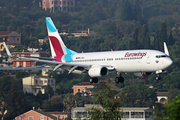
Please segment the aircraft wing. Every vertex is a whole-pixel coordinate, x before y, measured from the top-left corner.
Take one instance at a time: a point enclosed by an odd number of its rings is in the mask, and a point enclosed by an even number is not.
[[[37,65],[39,66],[25,67],[0,67],[0,70],[40,70],[44,69],[53,70],[53,68],[51,67],[47,67],[44,65]],[[59,68],[58,70],[60,70]]]
[[[92,64],[77,64],[64,62],[60,62],[45,60],[39,59],[27,58],[21,57],[17,57],[20,59],[29,60],[38,62],[42,62],[52,64],[58,65],[52,70],[55,71],[62,66],[68,66],[73,68],[70,68],[69,73],[70,73],[78,67],[80,67],[88,69],[92,67],[94,65]],[[112,66],[107,65],[103,65],[103,67],[105,67],[109,70],[113,70],[116,69]]]
[[[73,63],[63,62],[51,61],[55,59],[49,58],[48,59],[43,57],[44,58],[36,57],[32,57],[28,58],[24,57],[16,57],[20,59],[33,61],[46,63],[47,64],[52,64],[56,65],[53,70],[54,71],[55,71],[62,67],[63,66],[65,66],[69,68],[64,70],[70,71],[68,72],[70,73],[74,70],[78,68],[79,67],[84,68],[87,70],[82,70],[82,72],[86,72],[85,71],[90,69],[94,64],[77,64]],[[42,68],[42,65],[41,68],[35,67],[35,66],[33,67],[26,67],[10,68],[0,68],[0,70],[6,70],[4,69],[9,70],[37,70]],[[4,45],[7,53],[9,57],[13,57],[6,45],[4,41]],[[114,70],[114,67],[112,66],[106,65],[104,66],[103,64],[103,67],[107,67],[108,70]]]
[[[60,62],[45,60],[39,59],[27,58],[21,57],[17,57],[20,59],[29,60],[38,62],[42,62],[52,64],[60,64],[68,66],[75,66],[87,68],[91,67],[93,65],[88,65],[78,64],[70,63]]]

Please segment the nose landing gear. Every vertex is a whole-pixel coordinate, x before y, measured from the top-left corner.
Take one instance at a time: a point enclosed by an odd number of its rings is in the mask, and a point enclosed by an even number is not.
[[[157,80],[161,80],[161,78],[159,74],[157,74],[156,79]]]
[[[97,83],[98,82],[98,78],[90,78],[90,83]]]

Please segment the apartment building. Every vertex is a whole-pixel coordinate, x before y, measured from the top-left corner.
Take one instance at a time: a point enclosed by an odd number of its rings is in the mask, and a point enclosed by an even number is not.
[[[81,93],[85,95],[89,94],[87,95],[92,95],[93,94],[93,90],[94,88],[93,83],[87,82],[83,82],[73,85],[72,89],[73,87],[73,93],[74,95],[78,93]]]
[[[56,85],[55,80],[54,78],[49,78],[45,76],[38,76],[34,75],[32,76],[23,78],[22,80],[23,88],[24,93],[33,93],[34,95],[38,95],[36,94],[40,91],[39,90],[43,93],[41,94],[45,94],[45,93],[46,88],[49,84],[53,91],[55,90],[55,83]]]
[[[3,42],[6,42],[7,46],[14,48],[16,46],[21,46],[21,35],[14,31],[0,31],[0,52],[4,50],[4,46]]]
[[[0,39],[2,42],[6,42],[8,44],[17,45],[21,45],[21,35],[14,31],[0,31]]]
[[[68,112],[44,112],[40,110],[35,110],[33,107],[33,110],[27,111],[27,112],[20,115],[14,118],[16,119],[13,120],[65,120],[65,119],[70,117],[70,113]]]
[[[48,9],[51,11],[49,12],[54,12],[58,10],[62,11],[71,12],[75,10],[75,0],[42,0],[42,8],[46,10]]]
[[[121,107],[120,110],[121,111],[123,115],[121,119],[122,120],[154,120],[153,116],[153,112],[151,108],[147,107]],[[87,119],[89,115],[87,111],[87,109],[89,109],[93,107],[101,109],[103,109],[102,106],[93,104],[85,104],[85,107],[77,107],[72,109],[71,114],[71,119],[74,120],[83,120]]]
[[[18,59],[20,58],[13,57],[13,67],[21,67],[19,66],[23,67],[26,67],[35,66],[35,61],[26,60]],[[17,56],[18,57],[47,57],[47,54],[42,52],[12,52],[12,54]]]

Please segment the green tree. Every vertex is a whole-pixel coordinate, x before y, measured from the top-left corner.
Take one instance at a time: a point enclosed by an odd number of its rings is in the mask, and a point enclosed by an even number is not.
[[[149,31],[146,35],[145,39],[144,48],[146,49],[150,49],[150,40]]]
[[[133,50],[134,49],[138,48],[138,29],[137,27],[134,31],[133,35],[133,39],[134,41],[133,42],[134,46]]]
[[[4,119],[5,116],[4,113],[7,109],[8,111],[8,97],[10,89],[9,89],[11,86],[12,83],[11,79],[13,79],[8,76],[4,76],[0,78],[0,109],[1,107],[2,118],[0,119]]]
[[[65,95],[63,100],[63,104],[66,109],[65,111],[71,111],[72,108],[77,106],[74,105],[76,104],[74,99],[74,95],[70,93]]]
[[[12,119],[16,116],[23,113],[24,111],[24,110],[23,108],[24,104],[23,94],[19,87],[15,82],[14,80],[13,83],[11,85],[10,90],[8,96],[8,112],[7,116],[10,120],[10,118]]]
[[[151,19],[149,22],[148,27],[150,32],[152,33],[153,31],[153,33],[157,31],[158,30],[161,23],[159,23],[161,22],[155,19]]]
[[[89,114],[90,113],[91,113],[90,118],[91,120],[95,120],[95,119],[99,120],[103,119],[101,120],[108,120],[121,119],[122,115],[121,111],[120,113],[120,108],[121,102],[120,98],[116,98],[115,100],[114,96],[115,98],[115,91],[111,90],[110,89],[110,88],[105,85],[101,86],[98,86],[103,89],[96,89],[94,93],[95,97],[94,96],[95,102],[95,103],[99,105],[104,109],[102,109],[98,107],[94,107],[87,110]]]
[[[160,37],[159,33],[160,35],[159,30],[157,30],[154,36],[154,49],[159,50],[160,49],[159,45]]]
[[[178,95],[173,101],[164,106],[165,108],[165,113],[163,115],[163,119],[165,119],[169,120],[170,119],[175,120],[179,120],[180,118],[179,109],[180,111],[180,95]]]
[[[180,89],[174,88],[176,89],[172,89],[168,91],[168,101],[172,101],[176,96],[180,95]]]
[[[160,47],[160,51],[161,49],[163,52],[163,42],[167,42],[167,26],[165,22],[162,22],[160,26],[160,42],[159,40],[160,44],[159,42]]]
[[[144,25],[143,26],[140,31],[139,34],[139,46],[140,48],[144,48],[148,49],[150,46],[150,39],[147,25],[146,24]]]
[[[154,90],[153,89],[149,89],[149,88],[141,84],[137,84],[130,86],[126,86],[122,89],[122,93],[121,94],[123,98],[123,106],[130,107],[149,107],[153,106],[156,100],[157,100],[157,96]]]
[[[132,20],[132,14],[133,16],[132,11],[132,7],[130,2],[128,1],[130,0],[122,0],[121,5],[120,18],[122,21],[131,20]]]
[[[46,90],[46,94],[51,96],[52,95],[54,94],[53,90],[50,85],[47,85]]]
[[[133,18],[131,19],[138,21],[143,22],[142,19],[142,15],[141,17],[142,14],[141,9],[139,3],[139,1],[137,0],[135,0],[135,5],[133,7]]]
[[[16,78],[21,78],[29,76],[29,73],[21,71],[17,71],[19,72],[16,72]]]
[[[167,43],[169,45],[173,45],[175,41],[175,40],[172,34],[172,30],[171,29],[170,34],[168,38]]]
[[[177,23],[173,25],[175,26],[171,29],[174,31],[175,31],[176,35],[176,39],[179,40],[178,38],[179,38],[180,25],[180,23]]]

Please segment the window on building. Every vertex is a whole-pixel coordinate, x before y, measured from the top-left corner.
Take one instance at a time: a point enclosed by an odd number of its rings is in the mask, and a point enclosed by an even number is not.
[[[33,117],[34,116],[30,116],[29,115],[28,120],[34,120]]]
[[[19,38],[17,38],[17,41],[19,41]]]
[[[53,5],[53,0],[52,3]]]
[[[26,89],[26,92],[29,93],[29,89]]]
[[[143,118],[143,112],[131,112],[131,118]]]
[[[77,92],[80,93],[81,91],[80,87],[79,89],[78,87]]]
[[[38,80],[35,80],[35,85],[38,85]]]
[[[129,112],[124,112],[123,117],[124,118],[129,118]]]
[[[44,120],[44,116],[42,116],[41,115],[40,120]]]
[[[152,118],[152,112],[145,112],[145,118]]]
[[[63,5],[66,5],[66,1],[65,2],[64,0]]]
[[[51,83],[53,83],[53,80],[51,80]]]

